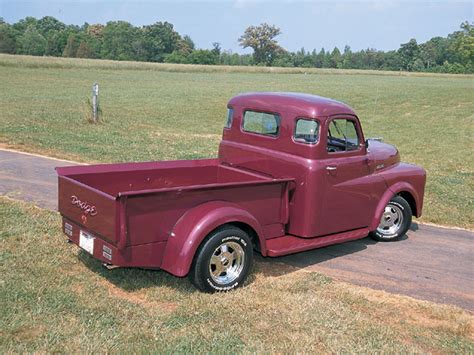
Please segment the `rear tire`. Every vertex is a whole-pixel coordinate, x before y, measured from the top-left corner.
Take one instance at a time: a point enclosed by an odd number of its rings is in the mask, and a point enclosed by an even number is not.
[[[206,238],[196,253],[192,268],[189,276],[192,282],[200,291],[212,293],[217,292],[228,291],[243,285],[251,269],[253,261],[253,246],[250,237],[242,230],[230,225],[224,225],[213,232]]]
[[[412,211],[410,206],[406,200],[400,196],[396,195],[391,199],[385,208],[379,224],[376,230],[370,233],[370,237],[378,241],[394,241],[399,239],[406,234],[411,225],[412,219]]]

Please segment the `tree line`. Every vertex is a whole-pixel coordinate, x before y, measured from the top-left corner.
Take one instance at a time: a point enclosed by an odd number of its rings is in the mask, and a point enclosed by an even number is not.
[[[11,25],[0,18],[0,53],[21,54],[27,55],[141,61],[191,64],[224,65],[257,65],[289,67],[394,70],[454,73],[474,73],[474,26],[466,21],[460,25],[460,29],[444,37],[434,37],[424,43],[419,43],[414,39],[400,45],[397,50],[383,51],[370,48],[353,52],[348,45],[342,51],[336,47],[330,51],[324,49],[308,51],[303,48],[295,52],[287,51],[278,44],[276,37],[282,33],[278,27],[264,23],[258,26],[249,26],[238,40],[243,48],[253,48],[253,54],[240,54],[222,49],[219,43],[213,43],[211,49],[198,49],[189,35],[180,35],[169,22],[159,22],[149,25],[138,27],[124,21],[112,21],[102,24],[67,25],[51,16],[40,18],[26,17]]]

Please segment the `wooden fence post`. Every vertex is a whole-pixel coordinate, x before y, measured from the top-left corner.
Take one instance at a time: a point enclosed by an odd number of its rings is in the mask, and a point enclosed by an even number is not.
[[[96,123],[97,123],[98,119],[98,115],[99,93],[99,87],[98,83],[94,83],[92,87],[92,112],[93,122]]]

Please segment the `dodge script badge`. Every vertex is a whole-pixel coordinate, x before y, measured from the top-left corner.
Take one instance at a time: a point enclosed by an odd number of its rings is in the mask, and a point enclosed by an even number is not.
[[[88,215],[93,216],[97,215],[97,210],[95,206],[94,205],[90,205],[87,201],[81,201],[77,196],[73,195],[71,197],[71,203],[81,209],[84,213],[85,214],[90,214]]]

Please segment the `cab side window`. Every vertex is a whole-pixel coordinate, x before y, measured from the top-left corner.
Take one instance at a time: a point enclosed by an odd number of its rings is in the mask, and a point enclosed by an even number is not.
[[[303,119],[298,119],[296,123],[294,135],[294,141],[309,144],[313,144],[318,143],[319,123],[313,120]]]
[[[227,128],[231,128],[233,118],[233,114],[234,112],[233,108],[228,108],[227,113],[227,118],[226,123],[224,127]]]
[[[330,153],[345,151],[351,151],[359,149],[359,137],[357,132],[356,125],[355,121],[347,119],[335,119],[330,122],[328,129],[327,138],[327,151]]]

